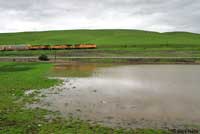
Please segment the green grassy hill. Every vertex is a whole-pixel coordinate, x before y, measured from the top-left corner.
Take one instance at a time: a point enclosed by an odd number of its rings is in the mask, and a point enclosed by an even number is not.
[[[0,34],[0,45],[17,44],[31,44],[38,45],[42,44],[46,45],[47,44],[51,45],[56,44],[70,44],[89,43],[93,43],[97,44],[99,48],[130,48],[134,47],[134,48],[138,47],[147,48],[158,48],[162,47],[163,48],[188,48],[192,47],[193,48],[200,48],[200,34],[189,33],[185,32],[171,32],[163,33],[153,32],[134,30],[66,30],[64,31],[56,31],[34,32],[12,33],[4,33]]]

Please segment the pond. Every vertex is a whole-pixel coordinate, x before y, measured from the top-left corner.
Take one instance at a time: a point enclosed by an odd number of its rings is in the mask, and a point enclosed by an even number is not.
[[[82,65],[60,65],[55,67],[54,70],[55,74],[64,74],[61,79],[65,80],[61,85],[47,89],[42,92],[46,97],[41,98],[40,104],[37,104],[37,106],[55,111],[59,111],[63,117],[67,117],[71,116],[85,120],[113,127],[138,128],[183,128],[200,124],[200,65],[109,65],[87,64]]]

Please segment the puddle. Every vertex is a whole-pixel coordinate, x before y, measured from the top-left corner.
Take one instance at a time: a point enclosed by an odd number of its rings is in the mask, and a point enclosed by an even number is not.
[[[63,77],[64,82],[61,85],[44,90],[41,94],[47,97],[42,97],[40,103],[31,105],[34,107],[40,107],[55,111],[59,111],[62,115],[62,116],[67,118],[71,116],[82,119],[113,127],[138,128],[184,128],[190,125],[198,125],[200,122],[200,65],[131,65],[109,66],[101,66],[95,65],[95,67],[84,69],[80,69],[81,67],[74,66],[67,67],[67,73],[63,70],[68,76]],[[81,72],[88,71],[90,75],[82,77]],[[77,70],[76,76],[71,76],[70,70],[75,71]]]

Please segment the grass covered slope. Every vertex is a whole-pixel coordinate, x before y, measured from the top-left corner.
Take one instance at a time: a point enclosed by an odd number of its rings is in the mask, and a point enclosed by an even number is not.
[[[37,45],[42,44],[50,44],[48,45],[57,44],[70,44],[89,43],[93,43],[97,44],[98,48],[133,48],[137,47],[152,48],[168,47],[172,48],[193,47],[199,48],[200,46],[200,34],[196,34],[184,32],[173,32],[163,33],[153,32],[134,30],[67,30],[63,31],[57,31],[35,32],[13,33],[5,33],[0,34],[0,45],[19,44],[33,44]]]

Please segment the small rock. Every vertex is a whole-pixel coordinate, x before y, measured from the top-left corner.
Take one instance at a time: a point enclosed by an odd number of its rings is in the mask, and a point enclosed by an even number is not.
[[[102,104],[106,104],[108,102],[104,101],[101,101]]]
[[[136,109],[137,107],[138,106],[134,105],[130,107],[133,109]]]
[[[114,119],[114,117],[110,116],[105,117],[110,120]]]
[[[81,112],[81,110],[80,109],[76,109],[77,112]]]
[[[29,90],[25,92],[25,95],[30,95],[34,93],[36,91],[34,90]]]
[[[63,104],[66,106],[67,106],[70,104],[68,103]]]

